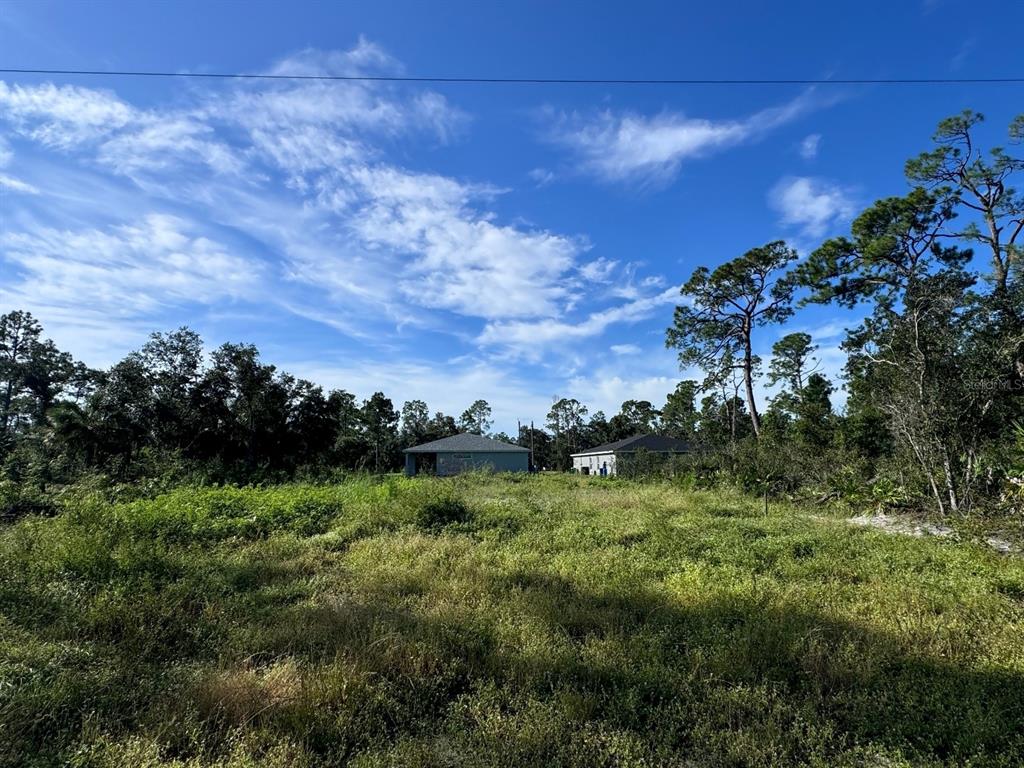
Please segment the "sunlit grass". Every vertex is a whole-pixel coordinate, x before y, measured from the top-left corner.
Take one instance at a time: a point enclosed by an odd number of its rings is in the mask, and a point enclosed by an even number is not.
[[[284,486],[267,489],[184,489],[150,500],[112,506],[84,495],[56,518],[24,520],[0,531],[0,765],[300,766],[305,765],[849,765],[1022,765],[1024,751],[1024,563],[971,544],[885,535],[775,504],[766,516],[759,501],[732,494],[596,478],[475,476],[449,480],[357,479],[335,486]]]

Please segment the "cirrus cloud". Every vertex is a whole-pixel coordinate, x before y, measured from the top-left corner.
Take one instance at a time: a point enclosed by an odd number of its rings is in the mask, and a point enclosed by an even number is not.
[[[93,362],[109,362],[155,329],[184,323],[225,328],[242,317],[239,333],[271,336],[311,348],[330,338],[360,360],[426,354],[420,346],[436,345],[446,357],[473,360],[475,376],[455,376],[456,367],[438,368],[435,378],[452,402],[475,399],[484,385],[512,399],[522,383],[501,387],[496,383],[516,370],[508,361],[515,356],[559,357],[566,339],[596,339],[612,326],[648,320],[676,297],[660,276],[637,275],[638,263],[596,254],[586,234],[560,231],[499,212],[510,190],[480,178],[466,178],[423,168],[433,155],[410,151],[413,143],[430,150],[460,137],[471,117],[434,90],[383,83],[274,80],[266,83],[198,82],[160,101],[157,90],[142,104],[110,90],[53,84],[15,85],[0,82],[0,122],[14,146],[0,145],[0,162],[9,163],[16,150],[20,175],[23,146],[30,184],[0,175],[0,187],[25,193],[16,197],[0,247],[0,301],[35,312],[58,342]],[[303,51],[273,63],[273,73],[346,74],[401,71],[401,65],[378,46],[364,40],[347,52]],[[565,380],[569,373],[553,365],[550,374]],[[379,367],[363,376],[377,382]],[[357,376],[358,364],[344,374]]]
[[[827,233],[830,228],[849,220],[854,215],[855,207],[850,191],[830,181],[808,177],[788,177],[781,179],[768,193],[768,204],[779,213],[783,224],[798,228],[806,237],[819,237]]]
[[[665,112],[649,116],[637,113],[606,110],[596,114],[564,113],[555,115],[548,133],[549,141],[570,151],[583,172],[605,182],[622,182],[653,186],[665,185],[676,177],[685,161],[707,156],[723,149],[759,139],[771,131],[798,118],[816,106],[812,92],[808,91],[787,103],[759,111],[745,118],[735,119],[716,119],[693,117],[677,112]]]

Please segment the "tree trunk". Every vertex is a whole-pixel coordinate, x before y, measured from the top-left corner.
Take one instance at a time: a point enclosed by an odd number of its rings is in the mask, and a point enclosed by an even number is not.
[[[1001,232],[992,211],[985,211],[984,218],[989,231],[990,245],[993,252],[993,263],[995,292],[1002,296],[1006,294],[1009,268],[1007,263],[1003,258],[1003,249],[1001,241]]]
[[[2,408],[2,414],[0,414],[0,435],[6,435],[8,432],[10,416],[10,408],[13,397],[13,371],[6,384]]]
[[[992,211],[988,209],[983,215],[989,231],[988,241],[993,254],[993,294],[996,300],[997,308],[1018,338],[1023,323],[1015,308],[1009,295],[1009,277],[1013,262],[1011,249],[1015,247],[1016,233],[1009,238],[1008,244],[1004,246],[1001,239],[1001,230]],[[1024,380],[1024,344],[1017,342],[1012,353],[1012,361],[1017,377]],[[1004,248],[1007,252],[1004,259]]]
[[[18,358],[21,353],[21,326],[14,331],[10,349],[10,372],[5,388],[2,411],[2,422],[0,422],[0,434],[7,436],[10,425],[11,409],[14,393],[15,377],[18,372]]]
[[[751,348],[749,326],[747,327],[743,363],[744,383],[747,403],[751,418],[753,430],[756,438],[760,438],[761,430],[761,423],[754,397],[753,382],[753,357]]]
[[[945,516],[945,506],[943,502],[942,495],[940,491],[934,475],[921,450],[914,439],[912,431],[905,423],[900,425],[905,437],[927,478],[941,515]],[[901,478],[901,484],[905,482]],[[898,414],[893,413],[894,416]]]
[[[958,497],[956,492],[949,455],[945,446],[942,446],[942,456],[944,480],[950,504],[951,511],[955,512],[959,511]]]

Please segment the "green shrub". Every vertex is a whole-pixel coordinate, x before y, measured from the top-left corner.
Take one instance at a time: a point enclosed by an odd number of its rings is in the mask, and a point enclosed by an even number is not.
[[[284,486],[274,489],[224,487],[220,488],[183,488],[151,499],[116,505],[113,509],[113,522],[130,534],[177,541],[192,540],[214,540],[236,537],[253,539],[265,537],[276,531],[284,531],[304,536],[325,532],[331,521],[343,511],[341,495],[327,487]]]
[[[472,513],[461,499],[454,497],[443,497],[428,501],[421,507],[417,514],[416,521],[417,526],[424,530],[435,532],[454,526],[462,526],[474,522]]]
[[[8,481],[0,481],[0,523],[9,522],[30,515],[51,515],[57,513],[57,508],[52,498],[38,489]]]

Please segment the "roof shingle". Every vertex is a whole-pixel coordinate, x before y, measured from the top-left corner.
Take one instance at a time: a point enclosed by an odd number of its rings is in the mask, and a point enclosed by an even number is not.
[[[634,452],[639,449],[655,452],[671,452],[680,453],[689,451],[689,446],[685,441],[661,435],[636,435],[625,439],[598,446],[572,454],[574,456],[579,456],[603,453]]]
[[[471,452],[484,453],[507,452],[528,452],[529,448],[521,447],[475,434],[464,433],[437,440],[405,449],[404,453],[422,453]]]

